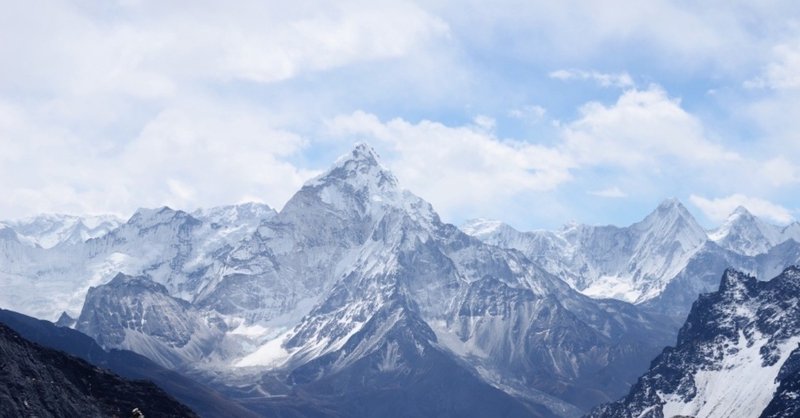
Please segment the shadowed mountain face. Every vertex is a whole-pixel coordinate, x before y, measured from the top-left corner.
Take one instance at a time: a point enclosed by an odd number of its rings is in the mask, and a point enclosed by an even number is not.
[[[798,393],[798,358],[800,350],[800,269],[793,266],[770,281],[762,282],[751,276],[732,270],[726,271],[717,292],[703,295],[694,304],[687,320],[679,334],[676,346],[667,348],[652,363],[649,371],[642,376],[627,396],[617,402],[599,407],[589,416],[594,418],[629,417],[655,418],[676,416],[721,417],[772,417],[793,416],[800,408]]]
[[[5,325],[0,323],[0,363],[0,415],[7,417],[69,417],[73,416],[90,417],[129,416],[133,408],[139,408],[148,415],[163,417],[192,417],[196,416],[190,409],[174,400],[152,383],[128,381],[79,359],[54,350],[45,348],[25,339]]]

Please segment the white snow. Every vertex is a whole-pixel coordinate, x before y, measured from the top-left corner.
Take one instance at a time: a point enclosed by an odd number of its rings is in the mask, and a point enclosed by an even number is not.
[[[633,303],[642,296],[642,290],[635,288],[629,279],[617,276],[602,275],[588,287],[582,290],[582,293],[593,298],[611,298]]]
[[[709,418],[723,418],[736,417],[741,418],[758,417],[770,401],[778,386],[776,379],[782,365],[800,342],[800,337],[790,338],[779,345],[780,359],[772,366],[762,367],[762,360],[759,351],[766,341],[764,337],[756,336],[755,343],[749,345],[746,337],[741,333],[739,340],[733,347],[740,351],[726,355],[718,370],[699,370],[694,377],[697,394],[691,401],[684,403],[674,396],[667,394],[659,394],[666,403],[663,407],[663,413],[666,418],[679,415]]]
[[[234,367],[253,367],[257,366],[270,367],[274,367],[278,366],[288,359],[290,354],[282,345],[291,334],[291,331],[287,331],[276,338],[269,341],[261,346],[256,350],[240,359],[233,364]]]
[[[549,272],[563,280],[576,290],[595,298],[613,298],[635,303],[642,303],[659,295],[674,277],[678,275],[708,240],[707,233],[678,201],[673,199],[664,202],[643,220],[627,227],[575,225],[568,225],[558,231],[541,231],[521,232],[501,222],[478,219],[461,226],[463,231],[490,244],[505,248],[515,248]]]
[[[720,227],[709,232],[709,238],[721,246],[732,251],[750,256],[766,253],[771,248],[789,239],[798,240],[797,223],[784,227],[770,224],[753,215],[743,207],[738,207]]]
[[[495,232],[505,224],[502,221],[479,218],[467,222],[461,226],[462,231],[469,235],[480,238],[486,236]]]

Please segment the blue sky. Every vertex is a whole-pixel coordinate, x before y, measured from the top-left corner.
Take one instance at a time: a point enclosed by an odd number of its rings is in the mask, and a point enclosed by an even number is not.
[[[373,144],[404,186],[433,203],[445,220],[456,223],[472,217],[500,218],[522,229],[553,228],[570,221],[627,224],[640,219],[665,198],[678,197],[707,227],[717,224],[739,204],[778,224],[798,218],[800,167],[800,3],[789,1],[754,2],[592,1],[405,2],[401,1],[281,2],[243,0],[234,4],[209,1],[0,1],[0,141],[0,220],[45,212],[129,214],[138,207],[170,206],[185,209],[255,200],[280,208],[296,189],[359,141]]]

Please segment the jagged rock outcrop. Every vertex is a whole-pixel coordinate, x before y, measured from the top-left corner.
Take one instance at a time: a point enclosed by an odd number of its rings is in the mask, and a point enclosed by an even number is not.
[[[592,418],[632,417],[653,418],[670,417],[678,415],[705,417],[733,417],[786,416],[799,407],[795,395],[797,376],[797,354],[800,343],[800,268],[792,266],[770,281],[758,281],[754,277],[732,270],[725,271],[718,292],[703,295],[695,303],[674,347],[668,347],[653,361],[649,371],[641,377],[628,395],[617,402],[599,407],[588,416]]]

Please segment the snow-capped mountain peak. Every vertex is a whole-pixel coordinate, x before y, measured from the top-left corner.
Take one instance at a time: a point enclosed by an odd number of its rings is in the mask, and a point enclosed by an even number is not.
[[[642,221],[632,225],[631,229],[637,232],[638,240],[636,247],[637,256],[650,255],[657,255],[666,258],[670,253],[675,252],[690,254],[708,240],[707,235],[705,231],[685,207],[685,206],[676,199],[668,199],[663,202],[649,215]],[[675,243],[680,245],[679,250],[674,247]]]
[[[748,211],[746,207],[739,205],[734,210],[731,215],[747,216],[752,217],[754,216]]]
[[[792,229],[779,227],[768,223],[750,213],[746,208],[739,205],[719,228],[709,233],[709,238],[724,248],[749,256],[753,256],[767,252],[771,248],[784,241],[791,238],[796,238],[792,233]]]
[[[339,158],[328,171],[309,181],[288,202],[276,218],[276,222],[285,222],[297,216],[308,216],[308,207],[324,207],[325,212],[338,214],[342,219],[350,219],[350,227],[355,223],[361,223],[365,218],[376,222],[389,211],[398,210],[423,223],[426,229],[431,229],[439,220],[431,205],[409,192],[401,188],[395,175],[381,164],[379,155],[371,146],[362,143],[357,145],[347,154]]]
[[[123,221],[113,215],[80,216],[61,214],[43,214],[14,221],[6,221],[2,223],[14,230],[21,241],[32,246],[39,246],[43,248],[51,248],[61,244],[75,244],[84,242],[89,239],[103,236],[120,225]]]
[[[642,302],[657,296],[674,276],[685,266],[688,261],[707,241],[706,232],[678,199],[667,199],[643,220],[628,227],[577,225],[567,225],[559,231],[542,231],[520,232],[505,224],[496,221],[478,220],[469,222],[462,227],[463,231],[485,242],[502,247],[517,249],[552,273],[565,280],[574,288],[592,297],[621,299],[631,302]]]
[[[656,209],[643,220],[633,225],[636,230],[651,232],[653,236],[657,236],[669,240],[673,239],[679,241],[686,249],[699,245],[707,239],[707,234],[682,203],[676,199],[667,199],[660,204]]]
[[[359,143],[351,151],[338,159],[329,170],[306,183],[306,187],[315,187],[327,185],[336,182],[345,182],[355,189],[360,190],[367,188],[371,191],[377,190],[391,190],[397,188],[398,182],[394,175],[380,163],[380,156],[372,147],[364,143]]]

